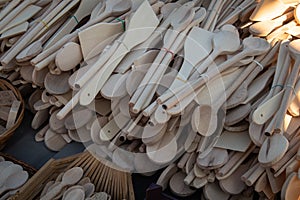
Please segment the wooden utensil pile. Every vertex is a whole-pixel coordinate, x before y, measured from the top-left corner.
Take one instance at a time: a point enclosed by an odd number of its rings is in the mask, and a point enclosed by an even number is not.
[[[22,185],[27,181],[29,176],[27,172],[23,170],[22,166],[15,164],[14,163],[10,161],[5,161],[4,157],[0,157],[0,181],[1,179],[0,186],[0,199],[3,200],[7,199],[17,193],[17,192]]]
[[[169,183],[172,192],[180,196],[189,196],[202,186],[205,199],[245,198],[254,195],[248,187],[253,186],[256,191],[270,199],[281,190],[288,174],[298,170],[299,164],[296,154],[298,150],[299,114],[299,41],[289,35],[298,36],[297,15],[298,7],[294,8],[298,1],[262,0],[257,4],[254,0],[240,1],[179,1],[172,3],[157,1],[145,2],[135,5],[127,1],[99,1],[92,6],[84,0],[75,8],[77,1],[61,1],[57,0],[45,7],[46,11],[33,26],[2,55],[1,61],[5,70],[13,69],[18,65],[22,80],[45,89],[37,89],[29,98],[29,106],[35,114],[32,124],[33,128],[39,129],[50,117],[49,124],[42,128],[36,136],[36,141],[43,141],[51,149],[57,151],[72,140],[84,142],[92,141],[101,147],[102,153],[124,168],[144,173],[169,164],[158,181],[165,189]],[[91,14],[90,20],[71,33],[67,32],[76,19]],[[130,152],[141,152],[148,156],[130,158],[121,150],[126,149]],[[73,6],[76,11],[71,19],[67,19],[66,14]],[[116,17],[127,20],[119,22]]]

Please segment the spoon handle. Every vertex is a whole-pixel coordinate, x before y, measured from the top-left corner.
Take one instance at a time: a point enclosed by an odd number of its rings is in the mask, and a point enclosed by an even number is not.
[[[298,76],[300,69],[300,59],[297,59],[290,74],[287,82],[286,87],[283,98],[281,106],[278,112],[278,114],[275,123],[274,131],[277,132],[283,133],[284,129],[283,130],[284,124],[284,118],[290,103],[292,99],[293,92],[295,92],[294,86],[295,86]]]

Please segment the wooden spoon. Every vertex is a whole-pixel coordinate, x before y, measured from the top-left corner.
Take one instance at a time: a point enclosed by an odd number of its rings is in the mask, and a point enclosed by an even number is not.
[[[194,27],[190,32],[185,41],[184,49],[185,53],[185,57],[183,65],[181,67],[175,80],[170,87],[170,90],[177,87],[182,84],[182,81],[186,81],[194,68],[200,62],[209,54],[211,53],[212,47],[212,42],[213,34],[210,32],[206,31],[203,29],[196,27]]]
[[[242,52],[239,53],[230,59],[220,65],[215,69],[214,70],[210,70],[205,74],[201,76],[203,77],[207,77],[211,78],[216,76],[216,74],[218,74],[231,67],[232,64],[236,62],[236,61],[246,57],[249,56],[259,55],[265,53],[270,49],[270,45],[265,40],[258,38],[252,38],[250,37],[243,40],[243,44],[244,48]],[[186,87],[185,89],[181,88],[177,90],[181,92],[177,92],[176,96],[171,95],[173,94],[167,93],[159,97],[159,102],[164,102],[163,107],[167,110],[174,106],[175,105],[181,100],[195,91],[195,89],[199,88],[200,87],[207,82],[207,78],[201,78],[199,79],[191,82],[191,84],[187,84],[182,87]],[[168,99],[167,101],[165,100]]]
[[[85,195],[84,188],[81,186],[76,185],[78,186],[73,186],[68,189],[64,192],[62,200],[83,200],[85,199]]]
[[[213,63],[213,62],[219,55],[228,54],[234,52],[236,52],[240,47],[240,42],[239,35],[236,34],[230,31],[223,30],[213,34],[212,42],[213,48],[213,50],[211,54],[202,62],[200,66],[197,66],[196,71],[200,74],[201,74],[206,70],[209,65]],[[225,40],[224,42],[224,38],[228,38]]]
[[[117,23],[100,23],[92,26],[82,31],[78,34],[84,60],[89,60],[87,59],[92,58],[97,55],[102,51],[103,51],[106,45],[110,44],[114,40],[115,40],[118,35],[124,31],[123,26],[121,22]],[[103,34],[96,34],[94,33],[100,32]]]
[[[57,52],[55,60],[56,66],[62,71],[68,71],[76,67],[81,61],[83,57],[82,54],[80,45],[74,42],[70,42],[65,45]]]
[[[213,182],[215,183],[209,183],[205,185],[203,191],[204,195],[206,198],[207,199],[211,200],[220,199],[225,200],[229,199],[230,196],[231,195],[223,191],[220,187],[217,182]]]
[[[287,9],[289,7],[280,0],[262,0],[264,1],[260,1],[258,5],[250,17],[250,20],[255,21],[261,21],[272,20],[272,19],[282,15]]]
[[[46,147],[53,151],[60,151],[67,143],[64,138],[63,138],[61,134],[58,134],[53,131],[50,129],[48,129],[45,135],[45,139],[44,139]]]
[[[226,163],[227,163],[229,158],[228,153],[226,149],[214,148],[203,158],[199,157],[198,156],[197,161],[196,163],[199,167],[209,169],[215,169],[219,168],[225,164]]]
[[[67,132],[67,128],[66,130],[64,120],[58,120],[56,116],[59,111],[60,110],[56,110],[55,112],[51,114],[51,116],[49,120],[49,124],[51,129],[56,132],[62,134]]]
[[[78,108],[78,109],[73,111],[72,114],[65,119],[65,127],[69,130],[75,130],[80,128],[87,124],[93,117],[93,115],[94,113],[88,109],[84,108]]]
[[[147,154],[150,159],[154,162],[161,165],[165,164],[171,161],[176,157],[177,151],[179,149],[177,145],[177,138],[179,138],[181,134],[182,130],[182,128],[177,129],[179,130],[175,129],[171,131],[168,131],[164,134],[162,139],[153,145],[147,145],[146,148]]]
[[[9,176],[6,178],[4,183],[1,187],[0,190],[0,194],[4,194],[2,193],[8,190],[12,190],[16,189],[20,187],[27,181],[29,176],[27,172],[25,171],[20,171],[15,173],[14,173]]]
[[[44,196],[40,199],[43,200],[48,200],[52,199],[66,186],[75,184],[81,179],[83,175],[83,171],[82,168],[78,167],[74,167],[65,172],[62,178],[62,182],[61,182],[55,187],[51,190]]]
[[[276,28],[281,26],[284,22],[289,20],[293,18],[294,16],[294,12],[292,11],[275,19],[273,19],[261,21],[251,25],[249,28],[249,31],[256,36],[263,37],[267,36],[270,33]]]
[[[11,164],[6,163],[6,166],[1,172],[0,175],[0,186],[3,186],[8,178],[9,177],[14,174],[18,173],[18,172],[22,171],[22,167],[19,165]],[[4,166],[5,166],[5,165],[1,165]]]
[[[226,179],[220,180],[219,184],[223,191],[224,191],[232,195],[236,194],[240,194],[246,187],[246,184],[241,180],[241,176],[248,170],[248,166],[244,165],[241,165],[236,171],[227,178]]]
[[[58,95],[67,93],[70,89],[70,87],[68,83],[68,80],[70,76],[70,73],[66,72],[56,75],[49,73],[46,75],[44,83],[46,89],[49,93]]]
[[[148,2],[144,2],[140,7],[135,13],[131,19],[128,28],[127,32],[125,32],[125,35],[121,45],[119,47],[114,54],[105,65],[101,69],[90,81],[80,95],[80,105],[86,105],[90,103],[101,89],[111,74],[118,64],[127,53],[135,46],[141,43],[147,39],[155,29],[159,22],[152,9]],[[134,34],[134,36],[130,30],[133,30],[131,29],[140,30],[139,37],[136,37],[137,33]],[[147,23],[140,24],[142,20],[140,17],[142,16],[147,17]],[[124,48],[124,44],[126,47],[128,48]],[[98,60],[97,62],[101,61]]]

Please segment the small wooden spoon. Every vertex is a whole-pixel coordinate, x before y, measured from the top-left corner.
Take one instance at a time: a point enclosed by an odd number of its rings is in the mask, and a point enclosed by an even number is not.
[[[74,167],[65,172],[62,178],[62,182],[61,182],[55,187],[51,190],[44,196],[40,199],[43,200],[50,200],[52,199],[66,186],[75,184],[82,178],[83,174],[83,169],[79,167]]]
[[[20,187],[27,181],[29,176],[27,172],[25,171],[20,171],[15,173],[14,173],[9,176],[6,178],[4,183],[1,187],[0,190],[0,194],[4,194],[2,193],[8,190],[12,190],[16,189]]]
[[[0,186],[2,186],[8,178],[9,177],[14,174],[18,173],[18,172],[22,171],[22,167],[19,165],[5,163],[5,165],[1,165],[4,166],[6,165],[6,167],[1,171],[0,176],[1,180],[0,178]]]
[[[85,199],[85,195],[84,188],[81,186],[76,185],[78,186],[73,186],[68,189],[64,192],[62,200],[83,200]]]

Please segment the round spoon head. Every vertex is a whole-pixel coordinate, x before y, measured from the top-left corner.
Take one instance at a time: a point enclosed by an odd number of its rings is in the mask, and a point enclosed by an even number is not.
[[[67,93],[70,89],[70,87],[68,83],[68,80],[70,76],[70,73],[66,72],[64,73],[59,74],[61,75],[56,75],[49,73],[46,75],[44,83],[46,89],[49,93],[58,95]]]
[[[194,5],[194,2],[188,2],[179,8],[176,12],[172,22],[171,21],[171,26],[172,26],[174,30],[178,30],[178,31],[182,30],[188,26],[191,22],[193,19],[195,14],[195,10],[193,9],[192,9]]]
[[[28,179],[29,176],[27,172],[25,171],[20,171],[16,173],[11,175],[12,176],[9,176],[5,183],[4,183],[7,190],[17,189],[18,188],[24,184]]]
[[[217,116],[217,110],[216,110],[209,105],[201,105],[194,111],[193,115],[198,115],[200,116],[200,120],[197,122],[195,122],[195,123],[198,133],[204,136],[209,136],[213,134],[216,129],[217,125],[216,121],[217,122],[218,121]],[[195,121],[199,117],[194,116]]]
[[[70,185],[76,184],[82,177],[83,175],[83,169],[79,167],[76,167],[72,168],[65,172],[62,179],[62,182],[67,184]]]
[[[85,198],[85,193],[82,186],[79,186],[75,188],[72,187],[67,190],[64,194],[62,199],[65,200],[84,200]]]
[[[237,35],[233,32],[229,31],[222,31],[215,33],[213,39],[213,43],[214,51],[219,50],[217,51],[221,53],[219,54],[226,54],[228,53],[237,51],[240,47],[240,42],[239,35]],[[227,39],[224,39],[225,38]]]
[[[258,161],[263,165],[266,166],[270,166],[272,165],[281,159],[285,154],[288,149],[289,143],[289,141],[281,134],[275,134],[265,140],[261,148],[260,149],[258,157]]]
[[[269,50],[271,46],[270,45],[265,39],[253,37],[248,37],[243,40],[243,43],[244,49],[247,49],[248,54],[246,55],[251,56],[260,55],[265,53]]]

